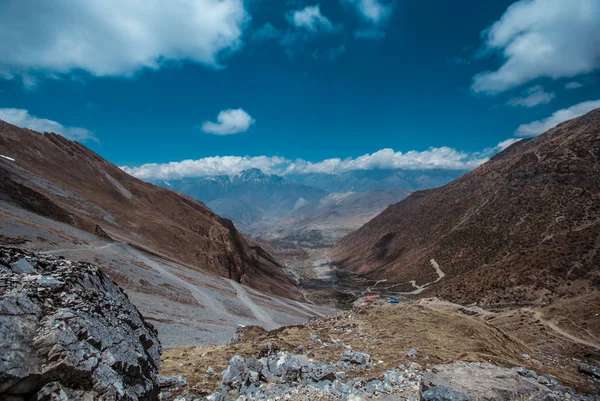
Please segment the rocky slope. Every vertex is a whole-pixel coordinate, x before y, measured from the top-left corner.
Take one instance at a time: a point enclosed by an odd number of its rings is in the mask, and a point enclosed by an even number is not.
[[[157,180],[152,182],[202,201],[218,214],[232,219],[240,230],[259,239],[273,242],[277,247],[290,248],[306,247],[311,248],[330,247],[345,235],[355,230],[381,212],[388,206],[404,198],[413,191],[442,185],[463,174],[463,170],[384,170],[352,171],[340,174],[300,174],[281,176],[263,173],[260,169],[249,169],[234,175],[170,180]]]
[[[482,302],[490,304],[540,302],[600,290],[600,151],[600,109],[564,123],[535,138],[518,142],[475,170],[441,188],[413,193],[406,199],[392,206],[355,232],[344,238],[335,248],[337,263],[348,270],[395,282],[397,291],[409,291],[417,286],[438,281],[424,292],[466,302]]]
[[[473,307],[468,308],[435,299],[428,299],[409,303],[391,304],[384,301],[358,301],[352,310],[340,312],[299,325],[268,332],[256,327],[242,328],[228,346],[198,348],[188,347],[168,350],[163,357],[161,373],[186,378],[185,383],[163,389],[162,399],[199,400],[368,400],[421,400],[436,401],[459,400],[487,401],[492,400],[597,400],[598,383],[594,365],[580,359],[598,356],[588,349],[566,350],[560,346],[543,350],[532,344],[526,343],[489,323],[500,314]],[[537,327],[540,342],[554,338],[556,334]],[[535,325],[534,321],[513,318],[513,325]],[[564,340],[561,346],[570,346],[570,341]]]
[[[42,134],[26,129],[22,129],[0,121],[0,150],[5,157],[0,158],[0,201],[4,201],[58,222],[65,223],[107,239],[117,240],[196,269],[226,277],[282,296],[299,297],[298,292],[279,266],[261,257],[262,252],[250,248],[231,222],[216,215],[202,203],[172,191],[146,183],[127,174],[82,145],[50,132]]]
[[[141,315],[118,286],[95,266],[83,263],[76,263],[60,258],[33,254],[13,248],[0,247],[0,399],[20,401],[25,399],[46,400],[158,400],[157,376],[161,350],[156,331]]]

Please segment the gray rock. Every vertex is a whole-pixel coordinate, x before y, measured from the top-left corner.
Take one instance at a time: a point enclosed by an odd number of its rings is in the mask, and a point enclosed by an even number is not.
[[[582,363],[578,365],[578,370],[581,372],[594,377],[598,379],[600,379],[600,368],[588,364]]]
[[[99,398],[99,395],[94,391],[87,392],[79,390],[75,390],[65,387],[58,382],[52,382],[47,384],[41,389],[37,393],[35,396],[35,401],[93,401]]]
[[[331,381],[335,380],[335,376],[336,370],[333,365],[325,364],[312,364],[307,367],[306,371],[303,370],[303,374],[304,376],[313,380],[317,382],[325,380],[331,380]]]
[[[259,353],[258,358],[261,358],[270,356],[278,353],[280,350],[279,346],[270,342],[267,342],[263,347]]]
[[[546,394],[551,393],[550,389],[528,378],[522,376],[514,370],[500,367],[485,363],[473,363],[460,361],[453,364],[434,366],[432,371],[423,375],[421,383],[424,390],[439,386],[445,386],[459,389],[475,400],[514,399],[526,399],[536,394]]]
[[[304,346],[302,345],[298,345],[295,350],[295,351],[297,354],[301,354],[303,352],[304,348]]]
[[[163,389],[166,388],[178,388],[183,386],[187,384],[187,379],[183,376],[159,376],[157,379],[158,386]]]
[[[435,386],[426,391],[422,393],[421,398],[422,401],[472,401],[472,399],[465,393],[458,389],[446,386]]]
[[[216,375],[216,371],[211,367],[210,367],[207,369],[206,376],[211,377]]]
[[[417,350],[413,348],[414,349],[411,349],[404,355],[411,358],[415,358],[417,355]]]
[[[96,399],[156,400],[159,396],[156,380],[161,349],[155,329],[147,323],[119,287],[96,267],[86,263],[74,263],[48,255],[36,255],[14,248],[0,247],[0,259],[10,265],[14,273],[1,276],[0,291],[0,386],[0,400],[7,394],[27,398],[31,396],[47,400]],[[50,287],[40,287],[37,280],[24,280],[20,272],[30,272],[50,279]],[[52,291],[55,280],[62,283],[60,291]],[[70,388],[73,383],[77,383],[77,390]]]
[[[219,393],[216,393],[209,395],[207,398],[208,401],[224,401],[225,399],[223,395],[224,394]]]
[[[517,367],[512,369],[519,374],[524,377],[533,378],[531,379],[537,380],[538,378],[538,376],[536,372],[532,370],[528,370],[521,367]]]
[[[36,282],[38,286],[55,290],[59,289],[64,286],[65,283],[52,277],[48,277],[42,276],[37,278]]]
[[[555,380],[549,376],[543,375],[539,375],[537,378],[537,382],[543,385],[545,385],[556,384],[556,380]]]
[[[223,372],[223,384],[224,384],[233,388],[238,388],[244,384],[245,384],[249,377],[250,373],[245,358],[239,355],[234,355],[230,361],[228,368]]]
[[[362,365],[366,365],[371,363],[372,361],[370,355],[368,354],[357,352],[353,352],[349,350],[345,350],[342,355],[341,360],[356,364]]]
[[[22,258],[12,263],[10,263],[10,267],[13,273],[20,274],[35,274],[36,270],[31,263],[30,263],[24,258]]]

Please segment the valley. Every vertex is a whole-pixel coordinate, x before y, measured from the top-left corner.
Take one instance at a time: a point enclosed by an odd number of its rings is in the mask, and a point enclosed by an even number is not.
[[[304,176],[304,183],[254,170],[244,171],[236,176],[181,181],[182,188],[212,195],[207,205],[223,209],[234,221],[218,216],[200,200],[131,177],[79,144],[51,134],[27,131],[1,123],[0,142],[9,158],[0,159],[0,231],[4,255],[33,252],[15,262],[13,255],[0,266],[0,278],[15,287],[23,274],[27,283],[40,282],[38,292],[52,291],[58,302],[71,297],[57,292],[66,279],[45,266],[84,266],[85,275],[97,269],[116,283],[153,331],[164,350],[160,373],[169,384],[159,385],[162,399],[247,399],[288,399],[298,391],[304,392],[300,399],[318,399],[315,392],[339,398],[355,390],[357,395],[419,397],[428,380],[456,384],[474,394],[478,393],[460,380],[459,371],[486,378],[486,371],[501,369],[484,385],[497,391],[513,386],[529,396],[532,391],[580,400],[599,390],[595,367],[600,359],[600,294],[598,287],[598,166],[600,109],[580,118],[563,124],[536,139],[516,143],[476,169],[447,183],[434,172],[389,171],[368,179],[359,173],[334,182]],[[55,166],[68,162],[81,166],[68,177]],[[401,177],[414,186],[381,189]],[[6,302],[19,303],[16,292],[4,294]],[[381,385],[380,376],[404,378]],[[356,189],[360,191],[330,192],[322,188]],[[512,377],[510,384],[493,382],[499,377]],[[434,375],[447,369],[451,379]],[[41,302],[33,290],[24,295]],[[294,372],[292,377],[280,370],[282,365]],[[436,188],[427,187],[432,181],[446,184]],[[55,304],[43,304],[55,314]]]

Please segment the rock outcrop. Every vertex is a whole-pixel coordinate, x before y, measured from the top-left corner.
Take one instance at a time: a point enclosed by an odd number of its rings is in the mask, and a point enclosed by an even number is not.
[[[63,258],[29,253],[14,248],[0,247],[0,399],[73,400],[153,400],[158,399],[157,373],[161,350],[155,329],[147,323],[119,287],[96,267],[89,264],[72,262]]]

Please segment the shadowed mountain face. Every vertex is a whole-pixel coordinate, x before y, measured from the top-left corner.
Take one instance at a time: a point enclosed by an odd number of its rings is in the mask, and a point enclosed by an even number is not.
[[[298,295],[296,288],[275,262],[265,257],[263,251],[249,246],[230,220],[221,218],[200,202],[170,190],[152,185],[130,176],[82,145],[55,134],[41,134],[0,121],[0,152],[4,157],[0,157],[0,200],[51,219],[103,237],[126,243],[187,266],[248,284],[259,289],[293,297]]]
[[[564,123],[535,138],[518,142],[475,170],[441,188],[416,192],[404,200],[389,207],[374,219],[343,239],[334,250],[339,264],[345,269],[399,282],[414,280],[419,284],[431,282],[442,276],[433,267],[438,266],[446,276],[423,293],[462,301],[494,303],[518,303],[547,300],[600,289],[600,120],[600,108],[584,116]]]

